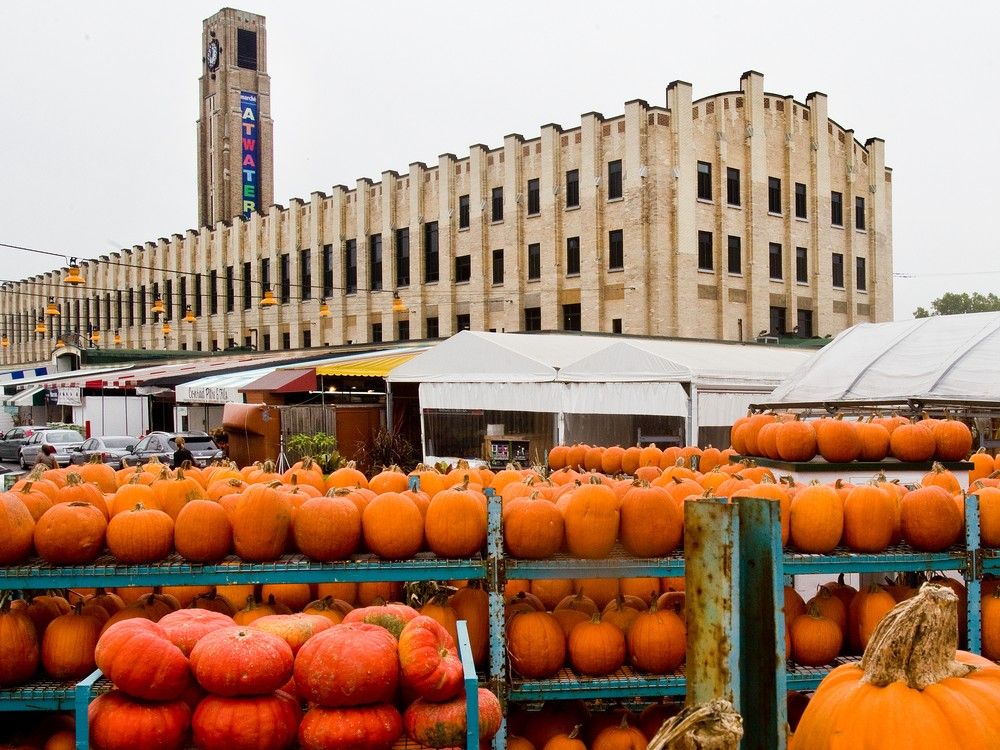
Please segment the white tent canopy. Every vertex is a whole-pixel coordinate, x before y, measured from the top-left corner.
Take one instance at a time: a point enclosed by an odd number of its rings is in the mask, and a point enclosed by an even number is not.
[[[391,382],[418,382],[421,409],[475,409],[572,414],[639,414],[684,417],[688,425],[688,440],[694,439],[699,426],[727,425],[745,412],[748,405],[769,393],[787,374],[814,355],[814,351],[782,347],[683,340],[628,338],[613,336],[561,334],[514,334],[463,331],[395,369],[387,379]]]
[[[841,333],[814,358],[797,369],[770,396],[768,403],[813,403],[858,400],[899,401],[909,399],[949,399],[1000,402],[1000,379],[996,375],[1000,362],[1000,312],[941,316],[874,324],[859,324]]]

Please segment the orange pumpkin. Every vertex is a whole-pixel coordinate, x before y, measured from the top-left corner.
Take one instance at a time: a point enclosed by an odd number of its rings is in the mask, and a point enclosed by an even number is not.
[[[917,550],[933,552],[942,551],[956,542],[962,531],[963,525],[962,516],[957,505],[951,495],[941,487],[932,485],[915,490],[904,495],[900,504],[901,522],[901,529],[904,541]]]
[[[619,518],[619,505],[613,490],[593,480],[589,483],[581,485],[560,500],[565,523],[566,543],[569,552],[576,557],[590,559],[599,559],[607,557],[613,549],[618,534]]]
[[[101,631],[101,623],[97,618],[81,613],[83,604],[79,602],[74,610],[55,618],[46,628],[42,639],[41,660],[46,673],[55,680],[78,680],[93,672],[96,666],[94,653]]]
[[[35,526],[35,522],[30,511],[14,493],[2,493],[0,497],[0,552],[0,565],[8,565],[20,562],[27,558],[32,551]]]
[[[331,472],[326,479],[325,486],[326,490],[342,487],[358,487],[369,488],[369,483],[363,472],[357,469],[355,462],[349,461],[346,465]]]
[[[569,658],[574,670],[580,675],[599,676],[608,675],[619,669],[624,664],[626,648],[624,635],[622,631],[610,623],[602,621],[599,614],[594,614],[590,620],[576,625],[570,634],[568,645]]]
[[[195,499],[185,504],[178,514],[174,527],[174,545],[177,552],[184,558],[193,562],[216,562],[229,554],[232,547],[232,528],[228,515],[220,504],[209,500]]]
[[[847,463],[855,460],[860,456],[861,448],[856,423],[843,420],[841,415],[835,418],[819,420],[816,425],[817,443],[817,449],[820,455],[829,463]]]
[[[487,533],[487,510],[485,500],[481,494],[465,489],[464,485],[442,490],[433,496],[427,510],[425,525],[426,542],[431,551],[441,558],[464,558],[473,556],[485,546]]]
[[[173,548],[174,524],[170,516],[159,510],[146,508],[140,504],[129,511],[116,515],[107,526],[106,537],[109,550],[119,561],[130,564],[147,563],[164,559]]]
[[[287,543],[291,522],[291,509],[288,501],[272,488],[262,485],[252,485],[241,494],[232,515],[233,545],[237,555],[248,561],[263,562],[277,560],[284,551]]]
[[[844,502],[844,521],[843,536],[845,545],[853,551],[875,553],[885,551],[892,539],[898,512],[897,502],[887,491],[874,484],[856,486],[849,491]]]
[[[422,515],[413,500],[398,493],[387,492],[376,496],[364,509],[362,516],[362,531],[366,545],[371,552],[385,559],[408,559],[419,551],[423,543],[424,532]]]
[[[629,630],[627,640],[630,663],[638,670],[655,674],[666,674],[674,671],[683,663],[686,650],[686,630],[684,622],[677,613],[669,609],[660,609],[654,604],[648,611],[642,612],[635,618]]]
[[[519,612],[512,617],[507,626],[507,647],[512,669],[518,674],[528,679],[544,679],[552,676],[562,668],[566,657],[566,638],[561,627],[551,614],[544,612]]]
[[[825,554],[831,552],[839,543],[843,529],[843,501],[835,489],[826,485],[813,484],[802,489],[793,496],[790,507],[790,542],[801,552]]]
[[[778,424],[775,436],[775,448],[779,458],[784,461],[797,462],[806,462],[812,460],[817,452],[817,437],[814,425],[808,421],[796,419]]]
[[[544,499],[537,492],[528,497],[517,498],[503,508],[503,526],[505,546],[510,556],[521,559],[543,559],[552,555],[560,549],[563,543],[565,525],[563,515],[554,504]]]
[[[910,462],[922,462],[930,460],[936,451],[936,442],[932,431],[925,423],[908,423],[897,426],[891,433],[890,438],[891,454],[901,461]]]
[[[73,502],[55,504],[41,516],[34,528],[34,547],[42,558],[54,565],[78,565],[93,562],[103,549],[107,524],[105,517],[94,505],[84,502]]]
[[[298,508],[295,514],[293,524],[293,535],[296,546],[302,553],[319,562],[329,562],[347,559],[357,551],[361,537],[361,514],[354,502],[344,497],[338,496],[325,496],[310,498]]]
[[[629,553],[637,557],[659,557],[667,555],[679,546],[683,533],[683,517],[681,506],[673,501],[669,493],[664,488],[651,486],[642,480],[638,480],[625,494],[621,505],[620,518],[620,536],[622,544]]]
[[[790,633],[793,659],[798,663],[805,666],[821,666],[833,662],[841,650],[843,635],[841,627],[833,620],[822,615],[817,607],[813,606],[804,614],[792,621]]]
[[[963,461],[971,451],[973,443],[973,438],[970,428],[964,422],[954,419],[937,420],[931,428],[935,443],[935,458],[940,461]]]

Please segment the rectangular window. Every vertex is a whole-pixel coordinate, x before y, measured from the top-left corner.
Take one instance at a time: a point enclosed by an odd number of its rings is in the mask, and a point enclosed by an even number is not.
[[[225,306],[226,312],[233,312],[235,308],[235,286],[234,267],[230,265],[226,267],[224,280],[225,286]],[[145,322],[145,315],[143,315],[143,322]]]
[[[528,215],[535,215],[540,213],[540,196],[539,179],[529,179],[527,185],[527,211]]]
[[[524,331],[541,331],[541,308],[539,307],[524,308]]]
[[[712,171],[711,164],[707,162],[697,161],[697,198],[701,200],[712,200]]]
[[[810,310],[799,309],[797,312],[797,334],[801,337],[807,338],[813,336],[813,312]]]
[[[786,317],[786,308],[773,306],[769,308],[770,332],[772,335],[779,336],[784,335],[787,326]]]
[[[772,280],[781,280],[783,277],[783,270],[782,247],[780,243],[769,243],[769,275]]]
[[[193,293],[194,299],[194,312],[196,316],[201,317],[203,311],[202,308],[202,277],[199,273],[194,276],[194,289]]]
[[[127,299],[127,309],[128,325],[132,327],[135,323],[135,289],[129,289]]]
[[[439,257],[438,234],[438,226],[437,222],[427,222],[424,226],[424,283],[435,282],[439,281]]]
[[[209,306],[210,314],[218,314],[218,271],[214,269],[209,272]]]
[[[168,278],[165,282],[164,300],[166,309],[165,320],[174,320],[174,310],[173,301],[174,297],[173,292],[173,280]]]
[[[503,220],[503,187],[494,187],[491,192],[492,205],[491,208],[491,220],[494,222],[498,222]]]
[[[104,322],[105,330],[111,331],[112,327],[112,309],[111,295],[110,292],[105,294],[104,315]]]
[[[566,271],[567,275],[578,275],[580,272],[580,242],[579,237],[568,237],[566,249]]]
[[[410,280],[410,261],[409,238],[409,228],[397,229],[395,234],[396,242],[395,250],[396,268],[396,288],[409,286]]]
[[[711,232],[707,231],[698,231],[698,266],[699,270],[706,270],[710,271],[714,269],[713,254],[713,237]]]
[[[831,191],[831,223],[835,226],[843,226],[843,200],[842,193],[835,191]]]
[[[782,213],[781,198],[781,182],[780,178],[768,177],[768,212],[778,214]]]
[[[796,247],[795,268],[796,282],[801,283],[808,283],[808,265],[807,248],[801,247]]]
[[[357,250],[356,239],[350,239],[345,241],[344,261],[345,289],[345,294],[353,294],[357,292]]]
[[[439,319],[435,316],[426,318],[426,338],[439,338]]]
[[[540,243],[533,243],[528,245],[527,250],[527,262],[528,280],[539,280],[541,276]]]
[[[839,253],[832,253],[832,283],[834,288],[844,288],[844,261],[843,254]]]
[[[263,258],[260,262],[260,280],[262,292],[271,288],[270,263],[270,258]]]
[[[257,32],[245,29],[237,29],[237,66],[244,69],[253,70],[257,70]]]
[[[795,183],[795,218],[807,219],[807,198],[806,185],[802,183]]]
[[[123,308],[123,298],[121,290],[116,290],[115,311],[115,320],[114,324],[116,328],[121,327],[123,318],[122,312]]]
[[[615,160],[608,163],[608,179],[607,194],[609,200],[621,198],[623,194],[622,167],[622,160]]]
[[[624,267],[624,253],[623,230],[611,230],[609,233],[609,270],[622,270]]]
[[[867,291],[866,268],[866,259],[863,257],[856,257],[856,288],[860,291]]]
[[[470,227],[470,196],[466,194],[459,197],[459,218],[458,225],[460,229],[464,229]]]
[[[410,336],[410,324],[408,320],[400,320],[397,324],[397,339],[404,341],[409,340]]]
[[[279,291],[281,303],[289,303],[291,296],[290,257],[288,253],[282,253],[279,259]]]
[[[566,208],[571,208],[579,206],[579,173],[577,169],[566,171]]]
[[[612,334],[621,334],[623,331],[623,322],[621,318],[612,318]]]
[[[468,314],[460,314],[456,316],[456,331],[471,330],[471,316]]]
[[[382,323],[375,323],[371,325],[371,343],[378,343],[382,341]]]
[[[370,289],[373,291],[380,291],[383,287],[382,238],[381,234],[374,234],[369,237],[369,277]]]
[[[739,169],[729,167],[727,170],[727,204],[735,206],[741,206],[741,178]]]
[[[455,257],[455,283],[469,282],[471,278],[471,255],[464,255]]]
[[[312,346],[311,335],[311,330],[304,330],[302,333],[302,348],[309,348]]]
[[[503,284],[504,280],[504,253],[503,249],[494,249],[492,256],[492,283],[495,285]]]
[[[242,302],[244,311],[252,308],[253,302],[252,288],[251,265],[250,261],[243,262],[242,287]]]
[[[572,331],[578,331],[582,330],[581,313],[581,306],[578,302],[571,304],[566,304],[562,305],[562,326],[563,330]]]
[[[311,253],[311,249],[303,249],[300,251],[299,268],[299,273],[300,299],[304,301],[312,299]]]
[[[855,226],[857,230],[865,230],[866,226],[865,207],[865,199],[861,196],[855,196]]]
[[[741,238],[738,236],[728,235],[727,271],[731,274],[742,274],[742,265]]]
[[[334,266],[333,249],[331,244],[327,244],[323,246],[322,255],[322,295],[324,299],[333,296],[334,276]]]
[[[282,349],[287,350],[291,348],[291,343],[290,332],[284,332],[280,335],[282,335]]]

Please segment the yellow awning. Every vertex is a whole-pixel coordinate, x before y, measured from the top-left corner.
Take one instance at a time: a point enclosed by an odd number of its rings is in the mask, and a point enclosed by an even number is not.
[[[400,354],[371,357],[345,358],[334,363],[315,367],[317,376],[339,376],[372,377],[384,378],[396,367],[408,361],[421,352],[408,352]]]

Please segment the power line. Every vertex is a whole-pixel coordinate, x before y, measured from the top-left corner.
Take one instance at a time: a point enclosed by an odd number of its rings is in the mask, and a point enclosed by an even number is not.
[[[897,272],[892,273],[894,278],[909,279],[956,276],[975,276],[987,274],[996,274],[1000,273],[1000,269],[994,270],[982,270],[954,272],[929,272],[919,273]]]

